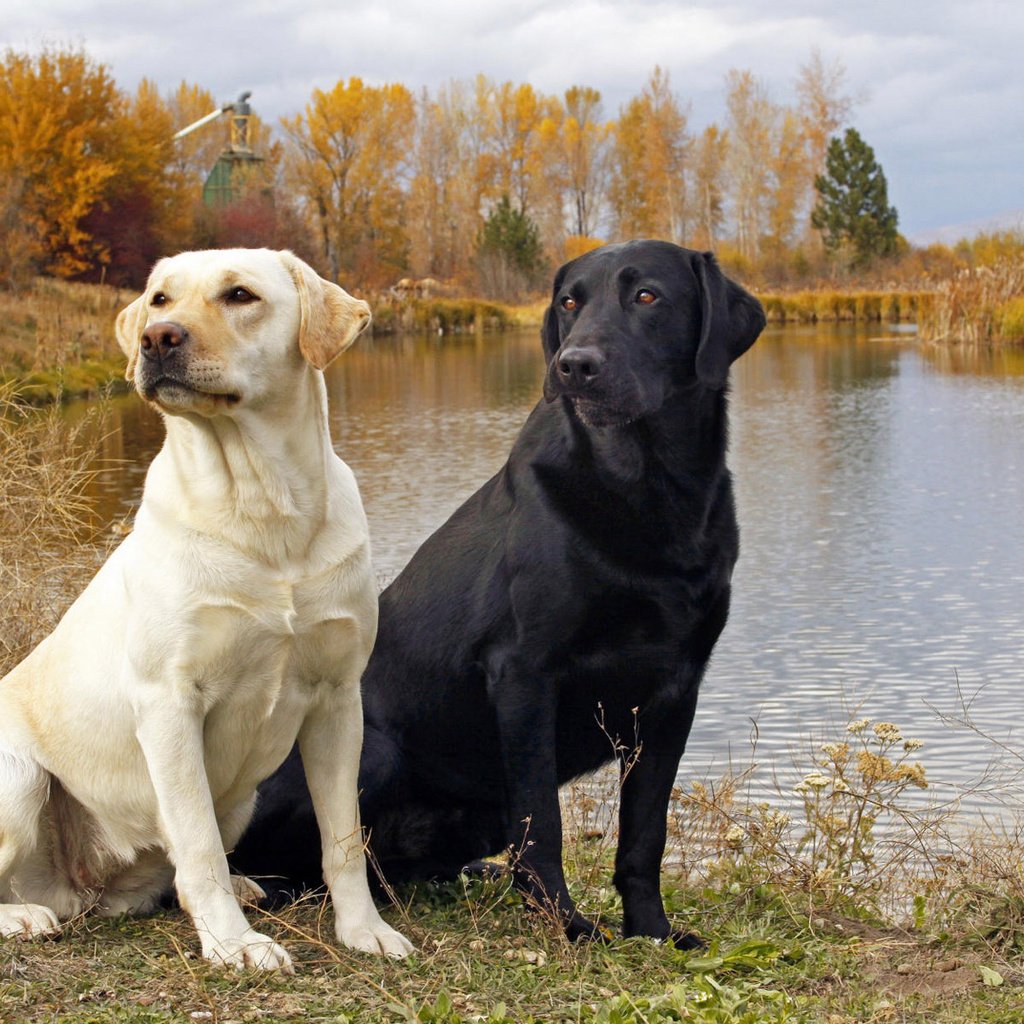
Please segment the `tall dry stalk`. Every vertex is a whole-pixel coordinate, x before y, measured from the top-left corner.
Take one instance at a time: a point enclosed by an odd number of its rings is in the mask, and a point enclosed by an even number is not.
[[[97,445],[96,417],[104,415],[103,408],[69,428],[54,408],[43,413],[24,407],[12,385],[0,386],[0,677],[22,659],[52,628],[98,567],[100,557],[87,487],[95,472],[91,467]]]
[[[1001,260],[991,265],[965,269],[941,284],[919,320],[919,333],[922,340],[978,344],[1013,342],[1022,339],[1008,334],[1010,320],[1004,313],[1024,296],[1024,257]]]

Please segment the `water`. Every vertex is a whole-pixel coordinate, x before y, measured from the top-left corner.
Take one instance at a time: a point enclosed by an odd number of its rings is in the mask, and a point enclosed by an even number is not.
[[[851,715],[898,723],[906,736],[920,737],[933,795],[945,800],[966,793],[966,808],[977,816],[1024,797],[1014,775],[1023,766],[1024,726],[1018,723],[1024,674],[1024,354],[926,348],[904,333],[877,327],[771,329],[733,369],[731,465],[735,476],[742,540],[732,615],[711,663],[680,781],[757,761],[790,785],[814,742],[841,737]],[[337,448],[358,475],[371,526],[377,571],[383,581],[396,575],[424,538],[500,465],[539,392],[543,367],[537,333],[507,336],[362,340],[329,371],[332,430]],[[104,454],[126,460],[103,471],[96,486],[103,516],[114,519],[136,504],[145,466],[163,436],[159,420],[134,395],[114,403],[114,428]]]

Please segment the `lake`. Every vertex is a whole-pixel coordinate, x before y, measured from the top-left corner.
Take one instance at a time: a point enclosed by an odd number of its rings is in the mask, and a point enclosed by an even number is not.
[[[921,741],[933,798],[961,798],[973,817],[1023,801],[1024,725],[1018,724],[1024,665],[1024,352],[923,346],[898,327],[845,325],[770,329],[733,368],[730,464],[735,476],[742,542],[731,617],[709,667],[680,782],[756,762],[763,767],[753,788],[768,792],[773,771],[787,788],[795,780],[794,751],[806,768],[809,744],[842,737],[851,716],[893,722]],[[369,517],[378,574],[384,582],[401,569],[423,539],[499,466],[540,391],[543,366],[537,331],[497,336],[361,339],[328,373],[335,447],[357,473]],[[113,401],[113,429],[104,454],[124,461],[103,469],[95,487],[102,515],[113,520],[136,505],[145,469],[163,434],[159,421],[135,395]],[[968,713],[975,727],[958,724]]]

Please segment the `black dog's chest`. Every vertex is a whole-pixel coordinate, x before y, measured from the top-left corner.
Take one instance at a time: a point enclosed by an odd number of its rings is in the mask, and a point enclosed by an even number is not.
[[[572,629],[566,648],[575,661],[584,662],[609,660],[615,662],[628,661],[634,651],[645,650],[652,646],[671,641],[665,608],[648,596],[609,589],[596,589],[579,620]]]

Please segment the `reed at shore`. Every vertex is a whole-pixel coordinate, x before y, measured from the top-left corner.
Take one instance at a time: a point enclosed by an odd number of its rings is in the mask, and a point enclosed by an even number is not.
[[[758,295],[764,306],[769,323],[852,322],[914,322],[931,300],[932,293],[927,291],[900,291],[836,290],[824,288],[792,292],[764,293]]]
[[[965,269],[939,285],[931,300],[927,303],[919,320],[919,333],[923,340],[972,344],[1024,344],[1024,258],[1002,259],[990,265]]]

